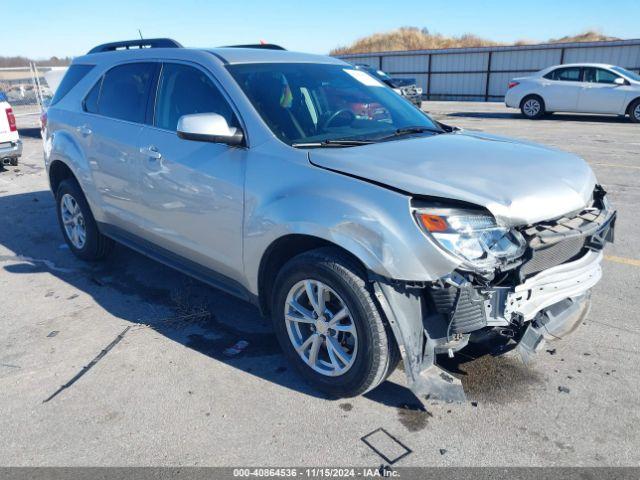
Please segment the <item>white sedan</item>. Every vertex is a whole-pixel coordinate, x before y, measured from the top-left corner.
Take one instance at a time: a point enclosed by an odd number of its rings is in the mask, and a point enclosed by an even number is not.
[[[531,119],[536,119],[553,112],[578,112],[583,113],[628,115],[633,122],[640,123],[640,75],[620,67],[604,64],[565,64],[547,68],[528,77],[515,78],[510,81],[505,99],[506,107],[519,108],[524,116]]]

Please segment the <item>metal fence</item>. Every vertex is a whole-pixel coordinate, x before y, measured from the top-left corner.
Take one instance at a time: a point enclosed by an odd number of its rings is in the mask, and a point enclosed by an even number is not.
[[[514,77],[523,76],[557,64],[581,62],[607,63],[621,66],[636,72],[640,72],[640,39],[616,41],[529,45],[523,46],[506,46],[386,52],[359,54],[338,55],[337,57],[352,63],[367,64],[384,71],[394,77],[415,79],[417,84],[422,87],[427,100],[452,100],[501,101],[504,97],[509,80]]]
[[[40,66],[33,63],[23,67],[0,68],[0,92],[3,92],[12,106],[17,116],[35,114],[40,114],[43,105],[51,98],[53,93],[47,84],[44,78],[44,74],[55,67]]]

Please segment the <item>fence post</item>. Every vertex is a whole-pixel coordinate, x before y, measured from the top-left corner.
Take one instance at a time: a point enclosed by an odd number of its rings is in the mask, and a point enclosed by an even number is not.
[[[492,55],[493,51],[489,51],[488,54],[488,58],[486,76],[485,88],[485,92],[484,99],[485,97],[485,102],[488,102],[489,98],[490,79],[492,64]]]
[[[431,75],[432,59],[432,54],[428,54],[428,61],[427,82],[427,86],[426,99],[430,101],[431,95],[431,79],[432,79]]]

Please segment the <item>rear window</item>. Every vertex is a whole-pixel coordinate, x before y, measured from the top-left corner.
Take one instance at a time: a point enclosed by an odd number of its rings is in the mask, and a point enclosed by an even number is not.
[[[545,75],[544,77],[552,80],[563,81],[580,81],[581,71],[580,67],[570,67],[566,68],[560,68],[552,71]]]
[[[69,91],[87,75],[94,67],[93,65],[85,65],[79,64],[77,65],[71,65],[68,69],[63,79],[58,87],[52,100],[51,101],[50,105],[53,105],[60,101]]]

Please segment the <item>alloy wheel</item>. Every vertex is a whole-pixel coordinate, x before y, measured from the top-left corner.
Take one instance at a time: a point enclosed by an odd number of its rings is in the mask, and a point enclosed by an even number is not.
[[[62,196],[60,203],[60,208],[64,229],[67,237],[74,247],[80,250],[86,245],[86,229],[85,220],[78,203],[72,195],[67,193]]]
[[[326,284],[316,280],[306,279],[295,284],[287,294],[285,309],[285,321],[289,339],[300,357],[310,368],[323,375],[333,377],[343,375],[352,367],[357,355],[357,330],[350,312],[342,298]]]

